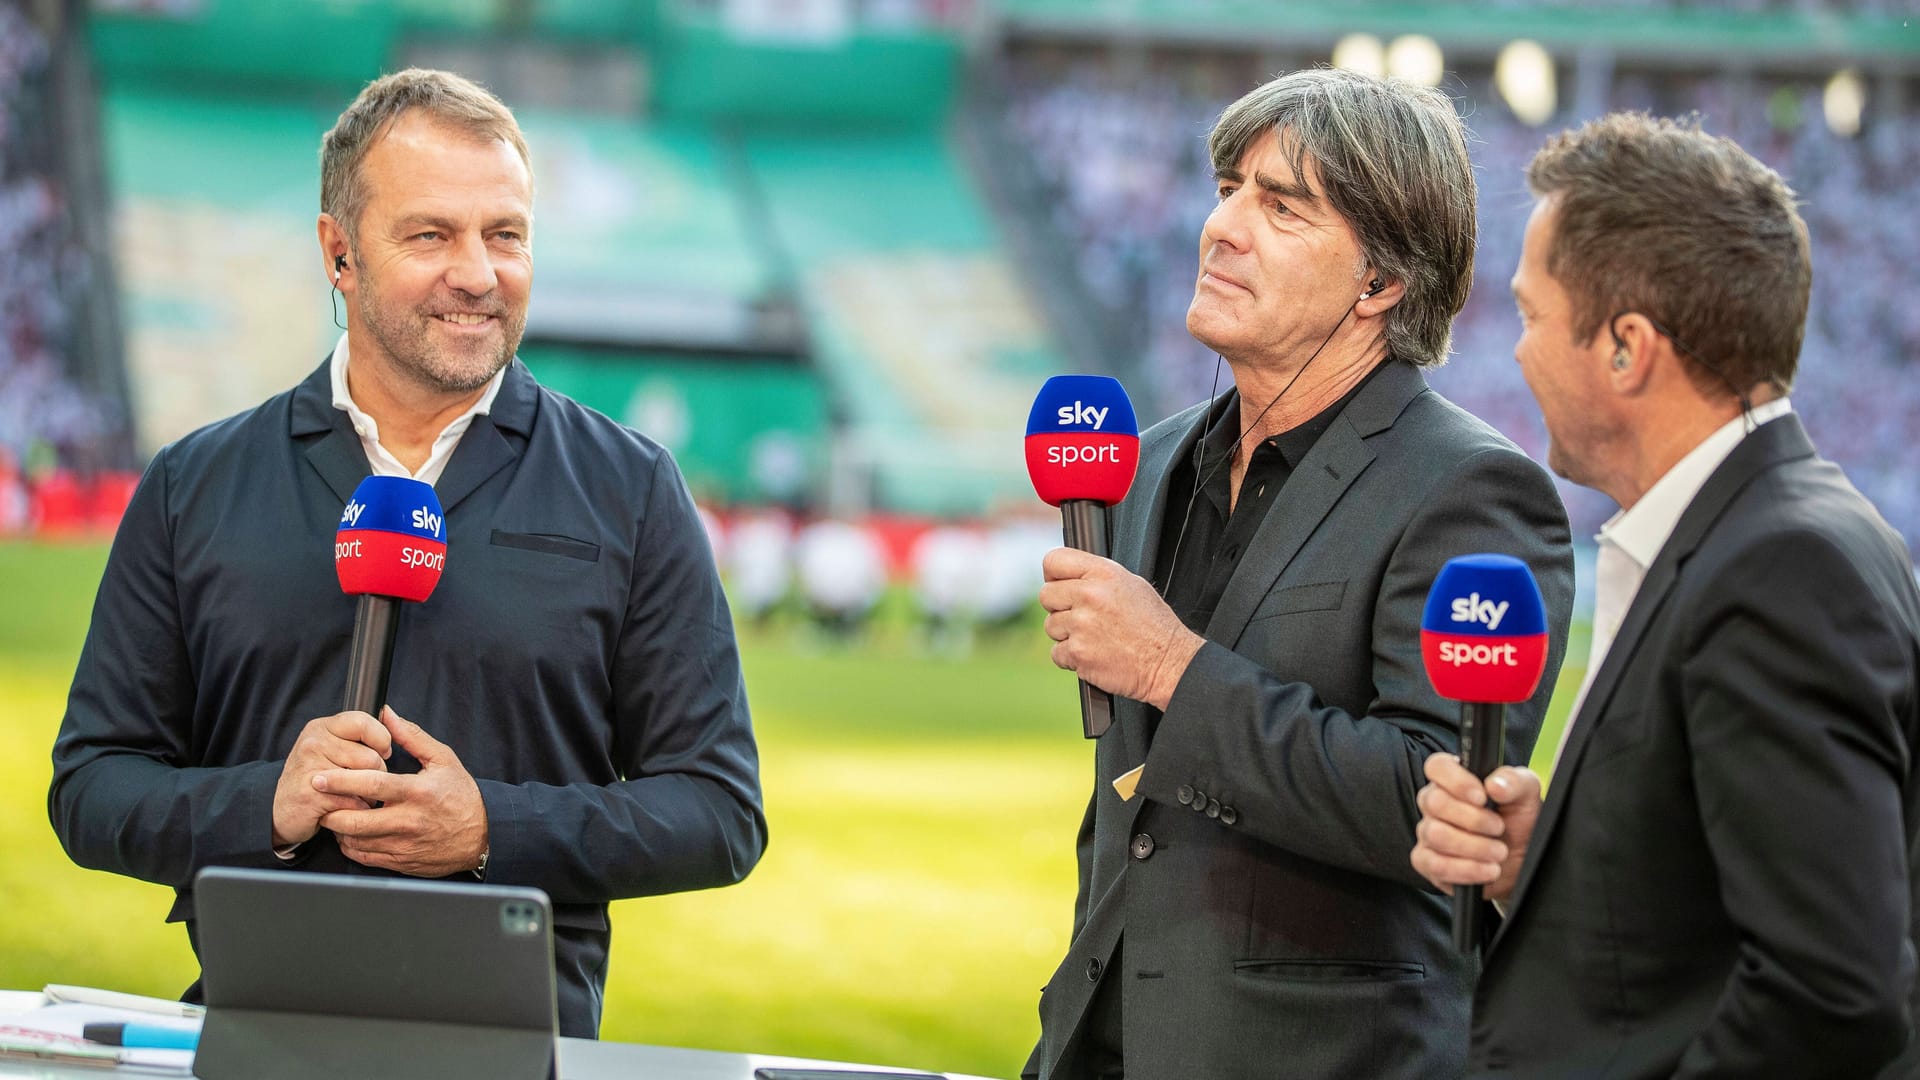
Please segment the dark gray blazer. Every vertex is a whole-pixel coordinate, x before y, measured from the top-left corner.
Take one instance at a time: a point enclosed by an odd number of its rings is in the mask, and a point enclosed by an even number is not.
[[[448,559],[429,601],[403,606],[389,702],[455,751],[480,786],[490,830],[489,883],[541,887],[554,901],[562,1034],[596,1035],[606,969],[608,900],[729,884],[747,874],[766,844],[754,742],[732,629],[704,532],[676,466],[659,445],[537,384],[516,359],[488,415],[474,418],[435,489],[446,513]],[[339,592],[331,546],[343,506],[370,466],[345,414],[333,408],[325,363],[296,389],[166,446],[148,467],[115,539],[53,755],[49,808],[56,833],[76,863],[172,886],[179,894],[168,920],[194,922],[190,881],[203,866],[283,867],[271,850],[271,803],[283,762],[302,726],[341,707],[355,602]],[[301,869],[372,875],[322,834],[301,850]],[[407,770],[412,760],[396,749],[390,769]]]
[[[1649,571],[1590,689],[1558,765],[1505,921],[1489,950],[1473,1021],[1473,1073],[1485,1077],[1871,1077],[1907,1045],[1920,899],[1920,772],[1920,598],[1905,547],[1833,464],[1820,459],[1795,416],[1765,423],[1736,447],[1694,498]],[[1887,1076],[1920,1076],[1914,1051]]]
[[[1026,1074],[1062,1078],[1085,1076],[1074,1038],[1098,979],[1121,979],[1128,1080],[1297,1076],[1427,1080],[1465,1070],[1470,994],[1478,963],[1451,948],[1447,900],[1426,888],[1409,864],[1425,757],[1458,748],[1458,707],[1436,696],[1422,668],[1419,631],[1426,594],[1447,558],[1472,552],[1508,552],[1529,562],[1546,600],[1552,644],[1539,693],[1508,712],[1508,760],[1526,761],[1564,653],[1574,578],[1567,517],[1549,476],[1502,436],[1429,389],[1417,368],[1392,359],[1353,399],[1294,472],[1239,566],[1148,749],[1145,706],[1117,698],[1115,727],[1096,744],[1093,796],[1079,836],[1079,885],[1071,949],[1041,995],[1042,1036]],[[1115,559],[1151,579],[1163,520],[1185,508],[1166,505],[1167,478],[1211,420],[1199,405],[1145,433],[1139,479],[1115,518]],[[1145,762],[1136,799],[1122,803],[1109,782]],[[1105,969],[1124,931],[1123,970]]]

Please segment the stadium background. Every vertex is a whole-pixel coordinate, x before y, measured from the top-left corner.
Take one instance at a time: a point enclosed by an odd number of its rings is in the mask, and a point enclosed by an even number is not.
[[[1065,944],[1073,891],[1072,840],[1090,779],[1068,678],[1049,667],[1030,596],[1057,523],[1027,490],[1018,445],[1028,403],[1046,373],[1099,370],[1126,381],[1145,424],[1207,394],[1215,362],[1183,333],[1199,224],[1212,198],[1201,138],[1217,109],[1268,74],[1329,61],[1441,84],[1471,127],[1481,202],[1478,282],[1436,386],[1543,456],[1545,436],[1510,354],[1518,329],[1506,291],[1528,202],[1520,170],[1546,133],[1615,107],[1698,113],[1780,170],[1803,198],[1815,250],[1815,299],[1795,400],[1813,434],[1909,540],[1920,546],[1920,379],[1920,274],[1920,32],[1913,0],[1293,3],[1199,0],[0,0],[0,586],[0,898],[0,987],[67,981],[173,995],[191,971],[184,933],[163,924],[166,890],[72,867],[45,824],[47,755],[116,516],[145,457],[172,438],[286,388],[320,361],[336,334],[313,237],[319,134],[365,80],[404,64],[448,67],[483,81],[518,111],[535,153],[538,275],[522,356],[540,379],[670,444],[708,514],[739,617],[773,831],[765,862],[740,888],[618,904],[605,1037],[662,1044],[826,1056],[1011,1076],[1032,1044],[1036,994]],[[1581,537],[1612,509],[1589,493],[1563,488]]]

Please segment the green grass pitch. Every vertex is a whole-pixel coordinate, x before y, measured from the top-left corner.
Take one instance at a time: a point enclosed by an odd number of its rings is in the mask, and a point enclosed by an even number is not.
[[[761,752],[772,843],[762,863],[744,884],[730,889],[616,903],[604,1037],[620,1041],[831,1058],[1003,1076],[1015,1075],[1037,1035],[1036,995],[1066,945],[1074,889],[1073,838],[1090,784],[1090,748],[1078,737],[1072,678],[1051,668],[1038,630],[954,661],[924,655],[903,627],[896,599],[887,624],[859,649],[820,647],[783,628],[743,633],[742,648]],[[10,601],[0,616],[0,844],[0,889],[7,926],[0,933],[0,989],[65,982],[176,996],[195,970],[183,930],[163,924],[170,890],[72,866],[53,837],[44,808],[51,746],[105,556],[105,545],[0,543],[0,577]],[[1568,671],[1541,745],[1549,756],[1579,671]],[[1569,655],[1585,657],[1583,630]]]

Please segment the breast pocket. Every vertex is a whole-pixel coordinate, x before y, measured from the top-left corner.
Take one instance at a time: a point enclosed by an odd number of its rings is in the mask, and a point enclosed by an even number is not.
[[[1579,720],[1578,723],[1595,725],[1589,734],[1589,744],[1581,760],[1581,769],[1586,770],[1596,769],[1603,763],[1625,756],[1631,756],[1648,742],[1649,714],[1645,709],[1636,709],[1617,711],[1610,710],[1597,718],[1590,717]]]
[[[568,634],[567,648],[577,648],[580,643],[579,634],[597,632],[615,599],[609,595],[610,584],[599,543],[560,534],[504,531],[492,530],[486,556],[493,587],[511,593],[518,623],[538,625]],[[522,647],[538,647],[529,642]]]
[[[518,550],[545,553],[586,562],[597,562],[600,556],[600,549],[597,544],[561,535],[511,532],[496,529],[491,532],[490,543],[496,546]]]
[[[1252,621],[1257,622],[1274,618],[1311,612],[1336,611],[1342,606],[1347,585],[1345,580],[1289,586],[1272,591],[1255,610]]]

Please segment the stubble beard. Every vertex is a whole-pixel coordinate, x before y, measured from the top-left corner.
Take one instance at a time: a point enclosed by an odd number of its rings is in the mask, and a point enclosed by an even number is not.
[[[473,299],[438,306],[483,312],[496,317],[502,332],[498,349],[488,349],[479,341],[466,348],[449,348],[433,341],[435,314],[424,309],[385,304],[376,284],[361,270],[362,300],[360,318],[374,342],[392,361],[398,372],[426,387],[444,393],[469,393],[484,386],[513,359],[524,331],[525,313],[510,313],[496,300]]]

